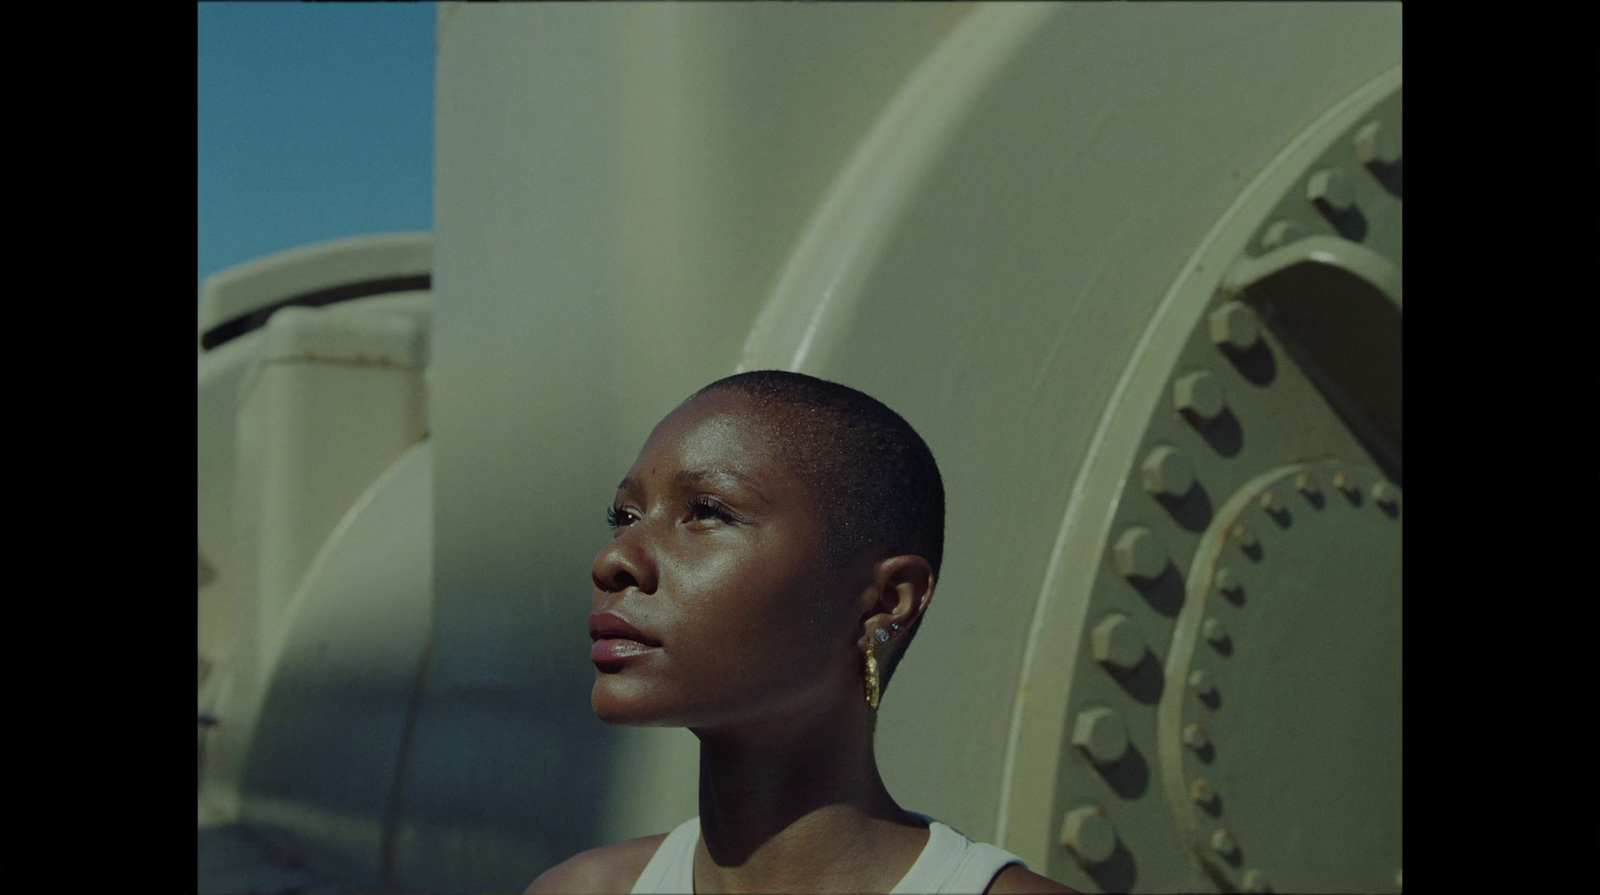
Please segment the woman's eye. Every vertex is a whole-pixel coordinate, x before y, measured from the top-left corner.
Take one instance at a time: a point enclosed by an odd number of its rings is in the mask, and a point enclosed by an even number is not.
[[[632,524],[634,517],[632,513],[614,505],[607,509],[607,522],[610,528],[614,530]]]
[[[688,507],[690,518],[696,521],[716,521],[729,522],[734,521],[730,513],[715,502],[703,498],[693,501]]]

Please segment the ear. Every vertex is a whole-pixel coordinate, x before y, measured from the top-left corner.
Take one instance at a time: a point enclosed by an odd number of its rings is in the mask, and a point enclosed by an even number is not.
[[[935,583],[930,564],[924,557],[917,555],[897,555],[877,562],[872,568],[871,583],[862,595],[861,627],[858,633],[858,648],[864,653],[869,646],[881,651],[903,641],[912,623],[921,616],[931,602]],[[875,639],[878,630],[888,631],[891,639],[885,644]]]

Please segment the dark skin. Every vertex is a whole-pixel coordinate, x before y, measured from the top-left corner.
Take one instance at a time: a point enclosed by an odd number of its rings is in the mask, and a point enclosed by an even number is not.
[[[596,556],[592,570],[595,611],[623,619],[654,645],[599,657],[591,704],[605,722],[689,727],[700,740],[700,841],[693,860],[696,892],[888,892],[905,875],[928,841],[927,826],[894,802],[879,776],[862,676],[869,643],[882,666],[903,647],[904,632],[931,602],[935,582],[927,560],[913,555],[859,557],[841,570],[824,562],[824,524],[817,495],[778,459],[763,411],[735,391],[712,391],[681,406],[658,425],[617,493],[614,537]],[[583,852],[539,876],[526,892],[627,892],[666,835],[660,834]],[[1051,880],[1013,864],[997,875],[989,892],[1072,892]],[[887,645],[873,639],[879,629],[892,631]]]

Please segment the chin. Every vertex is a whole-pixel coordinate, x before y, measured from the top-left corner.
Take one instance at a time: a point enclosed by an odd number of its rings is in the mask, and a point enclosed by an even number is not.
[[[591,706],[596,717],[605,724],[623,726],[666,726],[668,722],[662,720],[649,704],[649,700],[615,676],[598,673],[591,695]]]
[[[614,726],[654,726],[651,720],[646,717],[641,717],[625,710],[621,710],[613,706],[595,703],[593,707],[595,716],[603,723]]]

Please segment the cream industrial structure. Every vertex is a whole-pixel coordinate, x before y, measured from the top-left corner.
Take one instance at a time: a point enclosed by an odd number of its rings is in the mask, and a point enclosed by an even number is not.
[[[948,485],[947,547],[939,597],[884,703],[877,740],[886,783],[902,802],[1022,855],[1037,870],[1085,891],[1398,890],[1400,877],[1401,96],[1399,4],[531,4],[439,4],[434,233],[367,237],[305,248],[220,273],[203,287],[199,365],[201,823],[240,823],[284,836],[318,870],[357,889],[510,891],[579,848],[669,828],[695,812],[696,741],[684,730],[612,730],[588,711],[588,571],[613,487],[656,420],[697,387],[737,369],[791,368],[858,386],[900,410],[929,440]]]

